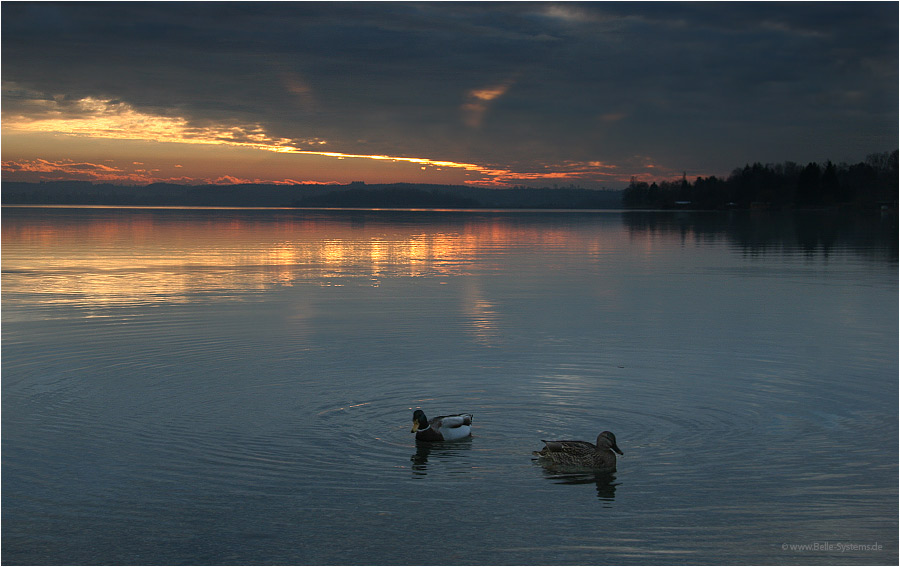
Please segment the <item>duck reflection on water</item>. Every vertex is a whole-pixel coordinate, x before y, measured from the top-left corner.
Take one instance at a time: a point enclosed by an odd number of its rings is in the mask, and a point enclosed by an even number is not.
[[[432,466],[435,462],[452,461],[472,449],[472,437],[450,442],[430,442],[416,441],[416,451],[411,457],[413,476],[426,476],[429,466],[429,460],[433,459]]]
[[[597,498],[604,501],[610,501],[614,500],[617,486],[622,483],[616,481],[616,473],[604,472],[562,473],[544,469],[544,476],[556,484],[569,485],[579,485],[596,484]]]

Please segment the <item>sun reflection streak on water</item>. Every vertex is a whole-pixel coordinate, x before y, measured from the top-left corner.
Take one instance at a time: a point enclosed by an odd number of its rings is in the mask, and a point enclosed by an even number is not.
[[[111,210],[90,210],[63,223],[17,219],[2,224],[4,293],[28,293],[39,303],[113,305],[181,301],[200,293],[232,297],[305,281],[363,275],[373,281],[382,276],[416,277],[431,276],[457,276],[466,274],[492,250],[516,244],[552,248],[564,246],[590,250],[604,246],[598,236],[573,243],[570,233],[519,226],[495,218],[447,225],[444,230],[423,233],[413,225],[405,231],[353,220],[284,214],[267,217],[199,216],[202,222],[178,223],[173,211],[155,211],[121,218]],[[492,305],[473,288],[466,308],[479,320],[481,329],[490,332]]]

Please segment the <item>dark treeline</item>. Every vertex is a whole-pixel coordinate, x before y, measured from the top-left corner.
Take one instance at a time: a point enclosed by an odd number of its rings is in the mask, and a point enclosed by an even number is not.
[[[460,186],[417,184],[366,184],[358,181],[347,185],[282,185],[250,184],[189,186],[169,184],[153,184],[145,186],[123,186],[108,184],[93,184],[89,182],[62,181],[41,183],[3,182],[1,195],[3,204],[106,205],[131,206],[210,206],[265,207],[356,208],[503,208],[589,209],[621,207],[622,191],[592,190],[574,187],[497,189]]]
[[[704,178],[698,177],[692,184],[684,176],[681,180],[649,184],[633,180],[623,193],[623,205],[628,208],[651,209],[685,208],[706,210],[759,208],[781,210],[793,208],[817,208],[841,206],[862,209],[871,209],[884,205],[896,207],[898,198],[898,152],[896,151],[869,155],[865,161],[852,165],[844,164],[836,165],[829,161],[823,165],[814,162],[804,165],[791,162],[765,165],[758,163],[735,169],[726,180],[713,176]]]
[[[190,186],[160,183],[143,186],[127,186],[76,181],[44,182],[40,183],[4,182],[0,194],[3,204],[44,204],[67,205],[285,207],[344,208],[464,208],[611,209],[624,207],[634,209],[771,209],[775,210],[838,207],[865,210],[887,206],[896,209],[898,197],[898,154],[896,150],[890,153],[872,154],[865,161],[854,165],[826,163],[801,165],[791,162],[764,165],[757,163],[734,170],[728,178],[699,177],[691,183],[686,179],[649,183],[633,180],[624,191],[583,189],[575,186],[534,188],[519,186],[509,189],[427,184],[368,184],[356,182],[345,185],[289,185],[251,184]]]

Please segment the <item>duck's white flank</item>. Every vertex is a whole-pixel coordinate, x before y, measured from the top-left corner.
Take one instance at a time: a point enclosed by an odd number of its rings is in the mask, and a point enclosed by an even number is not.
[[[452,427],[453,423],[448,423],[448,419],[444,418],[440,431],[445,441],[450,441],[460,439],[467,437],[471,434],[471,426],[467,425],[461,425],[457,427]],[[456,423],[462,423],[462,419],[461,419]]]

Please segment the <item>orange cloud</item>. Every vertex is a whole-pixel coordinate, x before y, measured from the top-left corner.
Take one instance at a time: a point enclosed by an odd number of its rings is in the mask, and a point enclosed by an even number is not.
[[[72,103],[62,99],[42,100],[32,106],[41,108],[30,115],[3,116],[3,132],[49,133],[83,137],[210,145],[224,145],[278,153],[417,164],[422,169],[461,169],[471,178],[462,182],[473,185],[505,187],[525,182],[547,179],[576,181],[593,183],[626,180],[631,176],[622,173],[614,166],[597,160],[534,165],[521,169],[499,165],[449,161],[422,157],[348,153],[318,149],[328,142],[317,138],[295,139],[271,136],[260,124],[195,124],[182,117],[155,115],[139,111],[125,102],[88,97]],[[208,183],[308,183],[290,178],[279,180],[260,180],[221,174],[212,178],[166,177],[158,175],[159,170],[135,169],[144,164],[133,160],[126,168],[83,162],[33,159],[3,162],[3,170],[9,172],[38,174],[41,180],[72,178],[101,181],[135,183],[169,182]],[[512,85],[511,81],[469,91],[468,101],[463,107],[468,125],[475,127],[480,125],[489,104],[505,94]],[[302,85],[294,85],[298,91],[303,91]]]
[[[75,180],[99,182],[137,184],[164,183],[187,184],[231,184],[252,183],[282,185],[311,184],[321,182],[313,181],[302,181],[289,178],[277,179],[246,178],[228,175],[220,176],[216,178],[200,178],[184,176],[159,176],[159,169],[128,169],[111,165],[67,160],[56,161],[39,158],[28,160],[8,160],[2,162],[2,172],[15,174],[22,179],[39,181]],[[131,166],[144,164],[136,162]]]
[[[287,185],[308,185],[312,184],[319,185],[327,185],[337,183],[335,182],[324,182],[309,180],[303,181],[292,179],[275,180],[256,178],[247,178],[228,175],[224,175],[212,180],[206,180],[209,184],[222,185],[247,184]]]
[[[48,132],[90,137],[200,144],[223,144],[275,151],[282,147],[291,147],[298,144],[315,145],[326,143],[316,138],[299,141],[286,138],[276,138],[269,136],[260,124],[246,124],[230,125],[216,124],[201,126],[191,124],[186,118],[155,115],[141,112],[125,102],[87,97],[70,104],[64,104],[60,101],[42,101],[44,112],[34,116],[21,115],[4,117],[3,124],[4,130],[23,132]]]
[[[510,80],[503,83],[479,89],[473,89],[467,92],[466,97],[466,101],[462,104],[463,119],[466,125],[472,128],[479,128],[488,109],[491,102],[496,99],[504,95],[512,85],[514,81]]]
[[[91,173],[99,175],[121,172],[121,170],[107,165],[84,162],[76,162],[69,160],[58,161],[56,162],[39,158],[34,160],[6,161],[2,162],[2,166],[3,170],[13,172],[37,172],[46,173],[53,172],[76,173]]]

